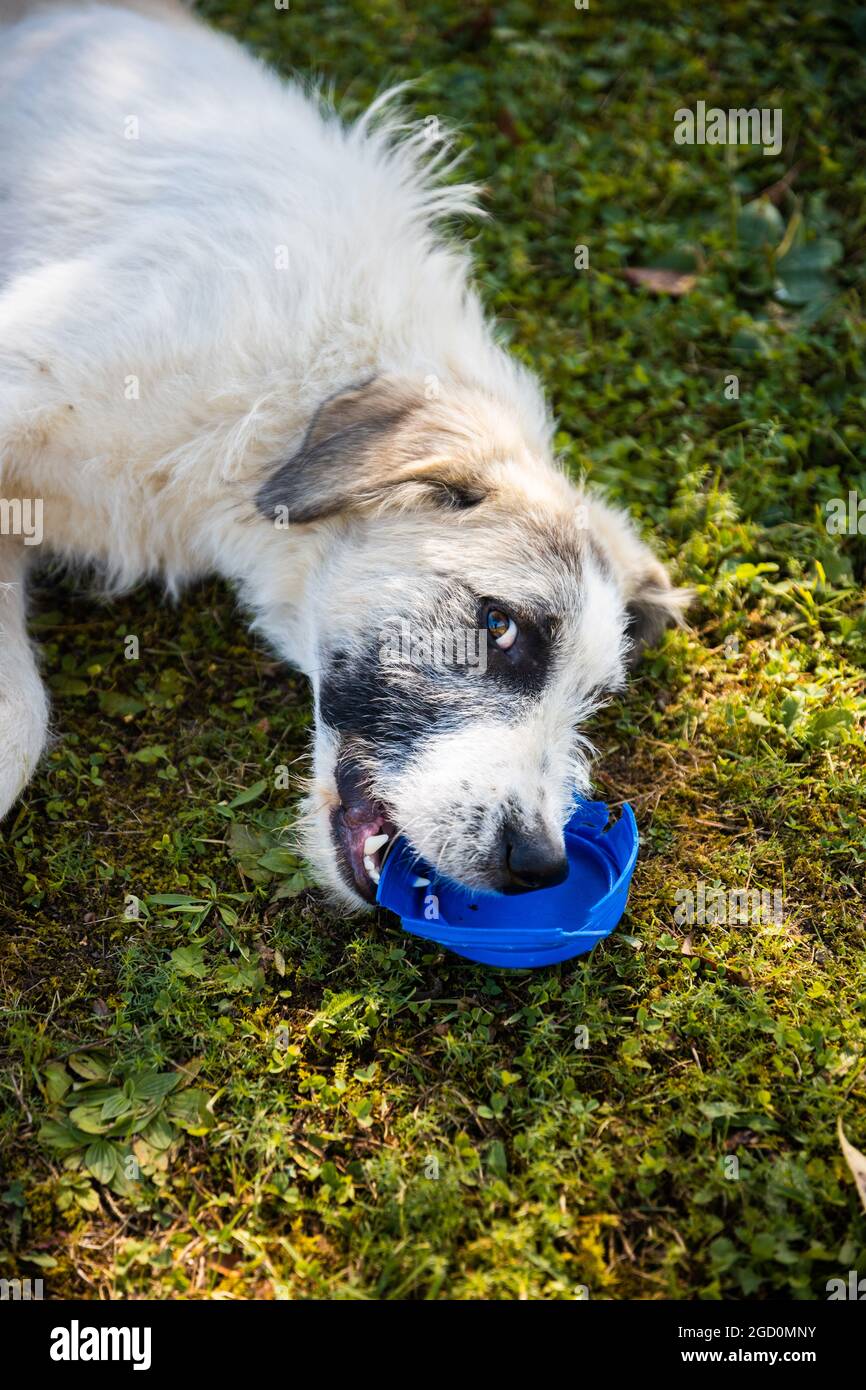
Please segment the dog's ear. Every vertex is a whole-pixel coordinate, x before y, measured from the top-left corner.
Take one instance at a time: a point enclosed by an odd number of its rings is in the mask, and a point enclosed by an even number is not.
[[[627,660],[629,669],[633,670],[639,663],[646,648],[656,646],[666,627],[683,622],[683,615],[691,597],[689,590],[673,587],[663,566],[654,560],[649,568],[639,577],[637,589],[626,605],[630,620],[628,634],[631,645]]]
[[[684,612],[692,596],[690,590],[673,587],[666,570],[639,536],[628,516],[594,497],[584,497],[582,507],[584,523],[613,571],[622,593],[629,618],[628,637],[630,644],[627,663],[630,670],[636,667],[647,647],[655,646],[668,626],[682,623]]]
[[[430,500],[458,509],[476,504],[486,495],[477,473],[460,461],[459,450],[447,447],[449,442],[420,386],[409,380],[381,377],[355,385],[332,396],[319,407],[297,452],[279,464],[257,492],[256,503],[260,512],[271,520],[282,512],[290,525],[317,521],[347,510],[381,506],[389,502],[404,507]]]

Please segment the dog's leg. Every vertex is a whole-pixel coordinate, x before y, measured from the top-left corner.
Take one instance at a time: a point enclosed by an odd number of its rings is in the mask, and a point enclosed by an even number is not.
[[[4,816],[32,775],[45,745],[48,721],[48,703],[45,690],[37,670],[34,653],[27,634],[25,618],[25,579],[28,556],[24,545],[14,537],[0,536],[0,819]]]

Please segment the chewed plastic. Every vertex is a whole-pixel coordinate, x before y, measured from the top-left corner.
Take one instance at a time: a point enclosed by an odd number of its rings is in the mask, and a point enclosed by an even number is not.
[[[536,968],[582,955],[614,930],[624,912],[640,842],[632,808],[625,803],[619,820],[608,828],[609,810],[604,802],[578,802],[564,830],[569,877],[556,887],[510,896],[472,891],[438,875],[417,858],[406,841],[398,840],[385,859],[377,892],[378,903],[399,915],[405,931],[439,944],[474,962],[508,968]],[[431,879],[430,885],[412,886],[418,876]]]

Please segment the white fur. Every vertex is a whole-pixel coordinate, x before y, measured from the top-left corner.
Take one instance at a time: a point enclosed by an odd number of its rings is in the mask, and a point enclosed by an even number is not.
[[[420,557],[430,525],[410,516],[389,543],[385,520],[345,570],[338,523],[299,527],[290,538],[256,516],[253,498],[268,469],[297,450],[314,411],[337,389],[375,375],[397,374],[496,414],[509,441],[502,465],[527,508],[573,509],[576,496],[549,460],[550,419],[537,382],[498,346],[469,284],[467,259],[436,237],[436,220],[474,211],[475,189],[440,181],[451,157],[446,146],[428,146],[423,130],[401,130],[387,100],[347,128],[320,98],[281,80],[237,44],[183,15],[154,17],[109,5],[76,4],[42,10],[0,32],[0,495],[43,498],[46,547],[57,556],[97,564],[112,589],[161,574],[171,589],[214,571],[230,579],[279,653],[317,679],[323,634],[347,583],[377,589],[406,580],[397,560],[417,538]],[[39,757],[47,711],[23,624],[24,553],[15,540],[0,535],[0,579],[11,585],[0,609],[0,816],[8,809]],[[563,789],[573,766],[573,742],[564,732],[586,690],[621,679],[623,608],[629,585],[598,582],[580,634],[584,676],[525,726],[511,781],[536,786],[538,750],[562,747],[557,785],[538,799],[538,814],[561,825]],[[623,574],[650,559],[620,516],[595,509]],[[433,765],[422,752],[411,776],[421,801],[454,759],[473,765],[463,732]],[[321,805],[333,801],[333,738],[321,729],[315,764]],[[317,848],[323,876],[340,888],[323,828]],[[419,823],[419,849],[437,848]],[[411,804],[412,793],[392,785],[390,792]]]

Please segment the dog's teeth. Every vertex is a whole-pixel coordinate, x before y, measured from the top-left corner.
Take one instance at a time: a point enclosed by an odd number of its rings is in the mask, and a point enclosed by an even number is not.
[[[417,887],[429,886],[431,881],[427,877],[419,876],[414,879],[412,886]]]
[[[365,855],[363,862],[365,870],[373,881],[378,884],[380,880],[380,871],[372,859],[369,855]]]
[[[371,856],[377,852],[383,845],[387,843],[389,836],[386,832],[366,838],[364,845],[364,852],[365,856]]]

